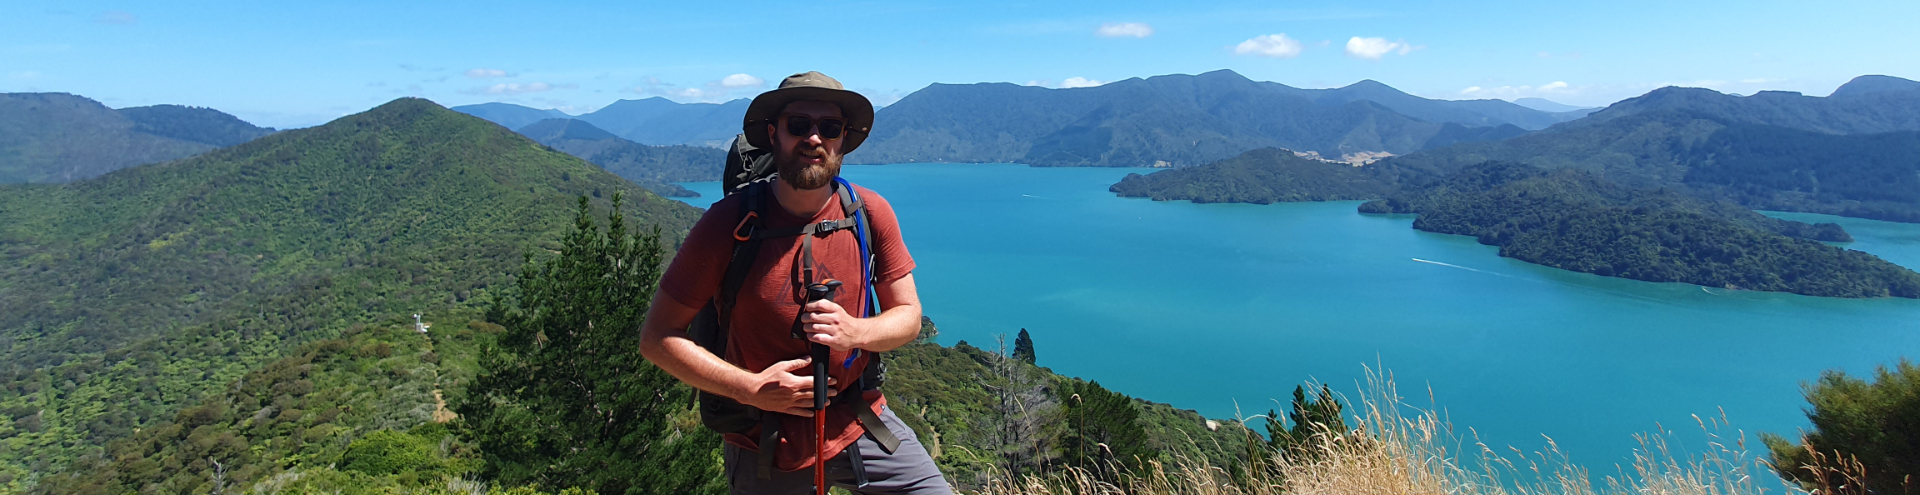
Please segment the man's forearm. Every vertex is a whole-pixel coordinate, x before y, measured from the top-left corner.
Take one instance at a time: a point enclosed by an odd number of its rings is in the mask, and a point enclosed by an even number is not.
[[[746,384],[752,374],[720,359],[686,337],[669,337],[653,345],[642,345],[642,353],[647,359],[678,379],[697,389],[737,400],[745,394]]]
[[[727,362],[692,341],[684,330],[686,323],[691,321],[693,311],[663,297],[656,297],[650,307],[642,328],[640,349],[644,357],[678,379],[700,390],[736,399],[745,392],[753,374]]]
[[[875,352],[884,352],[893,350],[910,343],[918,337],[920,328],[921,310],[917,304],[908,304],[893,307],[873,317],[866,319],[869,334],[860,348]]]

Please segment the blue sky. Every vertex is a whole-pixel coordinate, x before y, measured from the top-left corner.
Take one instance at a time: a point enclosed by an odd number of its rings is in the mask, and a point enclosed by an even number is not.
[[[1854,76],[1879,73],[1920,80],[1920,59],[1907,51],[1920,44],[1920,2],[1672,2],[1668,1],[1427,3],[1421,2],[986,2],[952,3],[792,1],[786,2],[304,2],[124,2],[7,0],[0,11],[0,92],[43,91],[76,93],[118,107],[166,103],[214,107],[261,125],[285,128],[318,124],[402,96],[421,96],[449,106],[499,100],[580,114],[622,99],[666,96],[679,101],[717,101],[753,95],[794,71],[821,70],[884,105],[931,83],[1015,82],[1059,87],[1165,74],[1231,69],[1251,78],[1309,88],[1336,87],[1371,78],[1420,96],[1446,99],[1540,97],[1575,105],[1603,105],[1666,85],[1698,86],[1742,94],[1773,88],[1823,96]]]

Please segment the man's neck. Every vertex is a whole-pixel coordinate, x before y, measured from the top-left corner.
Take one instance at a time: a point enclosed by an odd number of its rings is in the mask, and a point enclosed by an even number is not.
[[[796,189],[786,181],[776,177],[773,186],[774,195],[778,203],[788,212],[802,218],[811,218],[819,213],[833,195],[831,183],[827,186],[809,190]]]

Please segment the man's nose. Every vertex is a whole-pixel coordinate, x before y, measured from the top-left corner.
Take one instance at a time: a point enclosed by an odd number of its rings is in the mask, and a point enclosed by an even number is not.
[[[817,130],[809,133],[805,140],[808,144],[817,146],[824,143],[824,139],[820,135]]]

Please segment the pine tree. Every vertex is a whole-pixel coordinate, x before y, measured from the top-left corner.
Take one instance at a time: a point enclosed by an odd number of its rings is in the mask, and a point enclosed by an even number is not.
[[[1012,355],[1013,359],[1031,364],[1036,364],[1036,358],[1033,343],[1027,330],[1023,327],[1018,333]]]
[[[536,263],[530,253],[518,283],[519,297],[488,313],[507,329],[480,353],[481,372],[471,387],[466,401],[456,407],[473,439],[482,446],[487,462],[484,474],[508,485],[537,484],[551,488],[584,487],[603,493],[720,493],[726,489],[718,465],[718,435],[701,427],[692,404],[692,390],[641,357],[638,350],[638,330],[662,272],[665,255],[658,230],[629,234],[620,210],[621,195],[615,194],[604,233],[594,221],[587,197],[580,197],[575,229],[565,237],[559,256]]]
[[[1095,381],[1085,382],[1071,382],[1061,387],[1062,402],[1066,407],[1064,415],[1068,430],[1062,441],[1064,457],[1069,466],[1091,470],[1104,479],[1111,480],[1119,473],[1138,472],[1142,465],[1158,457],[1147,445],[1146,431],[1139,421],[1140,412],[1130,397],[1104,388]]]
[[[1319,446],[1324,437],[1344,435],[1348,430],[1343,417],[1343,407],[1334,396],[1328,386],[1323,385],[1318,393],[1310,399],[1303,386],[1296,386],[1287,419],[1290,424],[1283,429],[1270,410],[1267,424],[1270,434],[1269,445],[1272,449],[1297,461],[1317,459],[1321,451]]]

